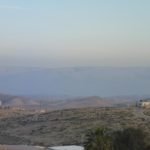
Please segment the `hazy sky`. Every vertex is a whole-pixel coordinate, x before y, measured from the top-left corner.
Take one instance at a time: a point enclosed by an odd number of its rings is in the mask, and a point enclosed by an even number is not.
[[[73,66],[150,66],[150,0],[0,0],[0,65],[32,66],[56,67]]]

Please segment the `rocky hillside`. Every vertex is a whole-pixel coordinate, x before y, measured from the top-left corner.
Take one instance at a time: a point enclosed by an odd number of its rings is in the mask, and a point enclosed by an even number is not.
[[[88,129],[98,126],[106,126],[113,130],[116,130],[128,127],[139,127],[144,129],[145,131],[150,133],[150,110],[139,109],[135,108],[83,108],[81,109],[73,109],[53,111],[47,112],[45,113],[24,111],[14,110],[7,110],[0,110],[0,112],[3,111],[3,114],[0,115],[0,144],[24,144],[41,145],[48,146],[77,144],[81,146],[85,139],[85,135]],[[3,115],[6,114],[8,115]]]

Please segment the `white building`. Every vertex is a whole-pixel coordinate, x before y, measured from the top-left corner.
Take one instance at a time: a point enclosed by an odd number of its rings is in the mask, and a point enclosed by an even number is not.
[[[139,105],[140,107],[145,108],[150,108],[150,99],[142,99],[144,100],[140,100]]]

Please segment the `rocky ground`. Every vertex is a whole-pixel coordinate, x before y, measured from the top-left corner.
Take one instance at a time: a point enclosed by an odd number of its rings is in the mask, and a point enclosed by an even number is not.
[[[142,109],[132,107],[130,108],[91,108],[75,109],[61,110],[42,113],[41,112],[21,110],[3,109],[0,110],[0,144],[22,145],[36,145],[47,146],[70,145],[82,145],[85,139],[85,135],[89,129],[98,126],[106,126],[113,130],[117,130],[128,127],[136,127],[143,128],[145,131],[150,133],[150,110]]]

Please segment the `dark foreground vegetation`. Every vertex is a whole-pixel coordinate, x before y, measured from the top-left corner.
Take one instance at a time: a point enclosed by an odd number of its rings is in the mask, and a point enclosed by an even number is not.
[[[84,143],[85,149],[86,150],[150,150],[150,146],[148,142],[147,141],[147,135],[142,129],[128,128],[123,130],[112,132],[105,128],[98,128],[91,130],[87,133],[86,138],[85,145]]]

